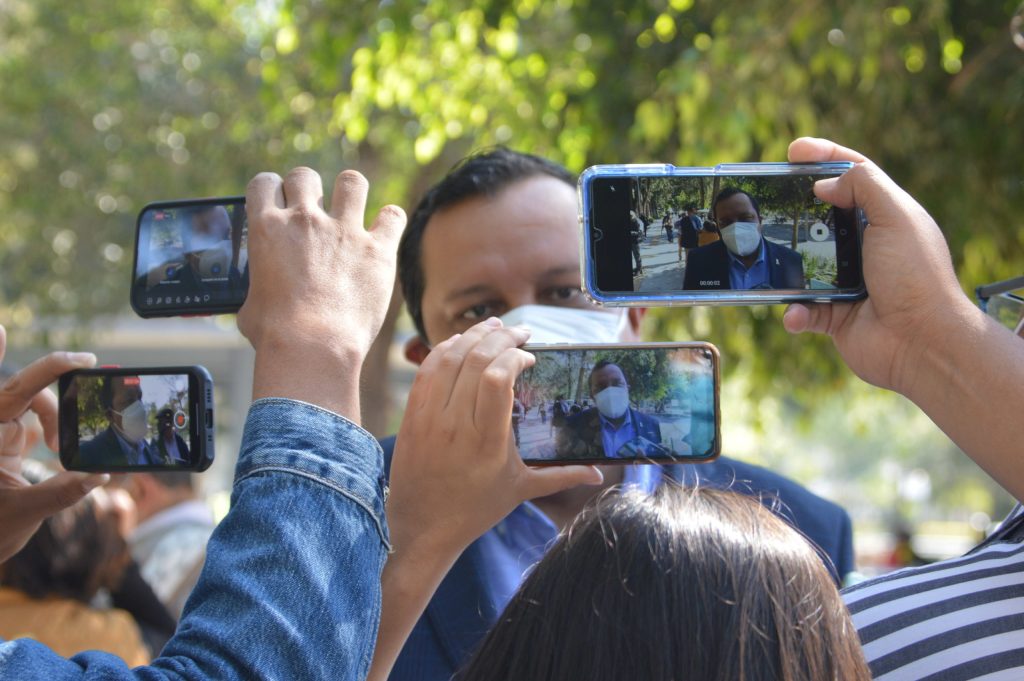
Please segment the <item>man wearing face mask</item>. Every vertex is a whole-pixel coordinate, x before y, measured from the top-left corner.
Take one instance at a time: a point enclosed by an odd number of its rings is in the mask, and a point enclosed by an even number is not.
[[[531,329],[530,344],[639,342],[643,309],[600,310],[587,301],[580,289],[576,176],[560,166],[537,156],[497,148],[465,159],[425,194],[412,214],[399,247],[398,268],[405,301],[418,333],[406,343],[405,356],[420,365],[435,345],[489,317],[499,316],[505,326],[523,325]],[[537,562],[562,528],[601,490],[621,483],[652,492],[668,477],[689,484],[710,484],[757,496],[819,545],[838,580],[853,570],[852,530],[846,512],[778,474],[722,456],[711,464],[677,466],[603,466],[604,485],[579,487],[524,503],[464,551],[440,584],[401,651],[389,677],[393,681],[450,679],[483,637],[522,580],[525,571]],[[551,425],[555,432],[571,419],[568,403],[555,400],[566,408],[564,418],[553,405]],[[396,441],[389,437],[381,441],[388,470]]]
[[[734,187],[728,187],[721,190],[713,200],[710,213],[720,229],[721,240],[694,250],[688,256],[683,285],[684,290],[709,289],[751,290],[756,289],[804,289],[805,285],[801,255],[794,250],[764,238],[760,211],[756,199],[746,192]]]
[[[590,394],[597,405],[569,418],[564,429],[560,430],[555,444],[558,457],[580,459],[623,458],[633,454],[620,454],[626,444],[646,441],[655,445],[662,442],[660,426],[656,419],[631,408],[628,382],[621,367],[607,360],[603,360],[594,365],[589,377]]]
[[[106,376],[101,386],[99,400],[109,425],[92,439],[79,444],[79,457],[81,465],[98,467],[150,465],[159,462],[145,438],[148,433],[145,408],[142,402],[141,382],[139,376]]]

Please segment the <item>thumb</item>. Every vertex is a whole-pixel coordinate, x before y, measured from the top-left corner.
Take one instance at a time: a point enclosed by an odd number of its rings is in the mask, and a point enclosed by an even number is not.
[[[783,317],[784,328],[791,334],[797,334],[805,332],[827,333],[831,322],[832,304],[813,304],[809,305],[793,304],[787,307]]]
[[[528,469],[525,499],[529,499],[547,496],[580,485],[600,485],[604,479],[600,470],[594,466],[570,465],[532,468]]]
[[[61,472],[42,482],[18,490],[19,498],[19,506],[24,517],[40,521],[78,502],[95,488],[108,482],[111,477],[107,474],[93,474]]]

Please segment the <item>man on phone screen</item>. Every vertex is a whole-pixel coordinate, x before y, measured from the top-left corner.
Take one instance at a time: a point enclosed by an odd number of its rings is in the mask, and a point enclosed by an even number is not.
[[[711,214],[719,227],[721,240],[696,249],[688,254],[684,275],[683,290],[712,290],[805,289],[802,257],[798,252],[764,238],[762,220],[757,200],[747,192],[734,187],[726,187],[717,194],[711,205]]]
[[[148,432],[147,415],[142,399],[141,379],[137,376],[108,376],[103,378],[99,395],[99,402],[109,426],[89,440],[81,442],[79,448],[79,465],[89,468],[95,468],[149,465],[158,462],[145,438]]]
[[[596,406],[585,410],[569,418],[564,428],[559,430],[555,448],[558,458],[595,460],[633,457],[633,453],[626,453],[631,445],[634,451],[646,451],[653,445],[658,445],[662,442],[660,426],[657,420],[649,415],[643,414],[630,406],[629,385],[621,367],[609,361],[603,360],[593,366],[589,378],[589,389]],[[640,442],[645,447],[637,447]]]

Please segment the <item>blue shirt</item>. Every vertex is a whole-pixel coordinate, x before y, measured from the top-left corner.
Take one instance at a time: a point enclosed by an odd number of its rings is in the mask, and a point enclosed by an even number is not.
[[[740,258],[727,249],[730,259],[729,268],[731,289],[736,290],[748,290],[760,288],[771,288],[769,268],[766,259],[766,245],[762,236],[757,259],[753,265],[748,269]]]
[[[604,448],[605,456],[609,458],[619,458],[617,453],[623,445],[639,437],[633,419],[631,410],[628,409],[621,425],[617,427],[603,415],[599,413],[599,418],[601,425],[602,443]]]
[[[146,465],[152,463],[149,451],[143,439],[133,445],[120,434],[116,428],[111,428],[119,445],[129,464],[134,465]]]
[[[520,585],[530,568],[540,560],[557,538],[559,531],[552,521],[535,505],[528,501],[518,507],[478,540],[489,571],[481,576],[499,611],[503,609]],[[661,467],[639,464],[625,466],[623,486],[631,486],[651,494],[660,486],[663,476]]]
[[[384,513],[382,449],[371,435],[346,419],[315,406],[292,400],[274,398],[256,401],[249,410],[235,476],[231,510],[211,536],[201,576],[184,609],[176,633],[152,665],[131,669],[115,655],[91,650],[65,659],[31,638],[0,643],[0,678],[60,681],[75,679],[364,679],[373,654],[380,613],[380,576],[389,545]]]

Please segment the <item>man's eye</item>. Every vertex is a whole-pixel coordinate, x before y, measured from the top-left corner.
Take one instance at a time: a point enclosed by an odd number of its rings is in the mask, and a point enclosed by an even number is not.
[[[495,316],[492,310],[492,306],[488,304],[479,304],[470,307],[461,313],[459,317],[466,320],[476,321],[484,319],[490,316]]]
[[[579,288],[573,287],[556,287],[548,291],[547,296],[553,302],[558,303],[573,302],[581,296],[581,292]]]

